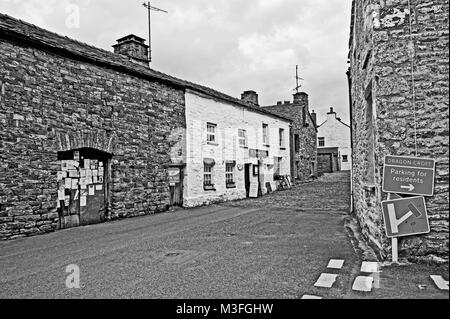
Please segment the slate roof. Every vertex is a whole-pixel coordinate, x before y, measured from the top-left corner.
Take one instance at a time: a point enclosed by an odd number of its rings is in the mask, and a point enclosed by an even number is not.
[[[293,122],[289,118],[273,113],[205,86],[200,85],[171,76],[144,66],[129,61],[127,57],[107,51],[55,33],[41,28],[34,25],[7,15],[0,13],[0,39],[11,39],[67,57],[114,69],[131,75],[143,77],[147,79],[161,82],[166,84],[184,89],[188,89],[205,94],[212,97],[241,106],[251,111],[276,117],[286,121]]]

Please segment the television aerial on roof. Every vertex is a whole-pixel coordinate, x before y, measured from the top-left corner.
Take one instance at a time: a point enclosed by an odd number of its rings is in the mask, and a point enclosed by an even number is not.
[[[144,2],[142,5],[148,10],[148,16],[149,34],[149,47],[148,58],[150,63],[152,60],[152,51],[151,32],[151,11],[157,11],[161,12],[168,13],[168,12],[162,9],[155,7],[151,6],[150,1],[147,1],[147,3]]]
[[[301,80],[303,81],[304,79],[300,77],[299,76],[299,65],[296,65],[296,88],[293,90],[297,93],[299,93],[299,89],[303,86],[298,82]]]

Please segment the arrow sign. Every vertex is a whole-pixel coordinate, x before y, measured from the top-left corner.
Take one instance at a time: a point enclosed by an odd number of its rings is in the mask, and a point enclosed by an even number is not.
[[[401,185],[400,188],[405,189],[406,189],[410,192],[414,190],[416,188],[411,184],[410,184],[407,186]]]
[[[398,156],[386,155],[384,161],[382,191],[390,193],[395,193],[412,195],[433,196],[434,190],[435,166],[435,160],[415,157]]]

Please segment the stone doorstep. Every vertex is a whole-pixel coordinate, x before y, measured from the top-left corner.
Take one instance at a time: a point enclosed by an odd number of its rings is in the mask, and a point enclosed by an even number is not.
[[[334,283],[335,282],[338,275],[334,274],[322,273],[315,284],[313,285],[317,287],[331,288]]]
[[[438,288],[441,290],[449,290],[449,281],[444,280],[442,276],[434,275],[430,275],[430,277]]]
[[[327,268],[336,269],[341,269],[343,267],[344,261],[345,260],[335,259],[330,259],[329,264],[328,262]]]
[[[367,292],[371,292],[372,288],[373,281],[374,281],[373,277],[363,276],[357,276],[352,287],[352,290],[357,291]]]

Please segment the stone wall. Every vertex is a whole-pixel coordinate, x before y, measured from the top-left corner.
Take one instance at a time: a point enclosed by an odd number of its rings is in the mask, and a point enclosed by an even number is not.
[[[148,214],[166,209],[169,204],[169,184],[165,165],[178,160],[184,153],[172,149],[181,146],[185,126],[184,103],[184,89],[178,89],[139,77],[82,61],[75,60],[42,50],[26,43],[0,38],[0,239],[10,239],[52,231],[58,228],[57,195],[56,174],[60,167],[57,158],[57,152],[84,147],[89,147],[113,154],[111,164],[112,174],[110,184],[111,196],[106,218],[111,219]]]
[[[292,142],[291,145],[293,153],[292,157],[293,177],[294,180],[303,181],[307,180],[311,175],[317,173],[317,136],[316,123],[314,123],[311,117],[309,108],[308,95],[305,93],[298,93],[301,94],[301,99],[296,99],[293,104],[291,102],[273,106],[265,106],[264,108],[272,112],[286,117],[292,119],[293,125],[291,135]],[[295,134],[298,134],[299,138],[299,147],[297,152],[295,152]]]
[[[449,4],[448,0],[411,0],[409,8],[408,1],[364,1],[354,1],[354,7],[349,55],[351,63],[350,76],[353,146],[353,189],[354,209],[366,238],[384,259],[390,256],[390,241],[385,237],[380,204],[387,197],[381,190],[383,159],[387,154],[424,157],[436,159],[436,174],[434,196],[426,198],[431,230],[430,234],[400,238],[400,256],[415,260],[448,260],[449,167],[448,94],[449,78],[448,74],[449,52],[448,22]]]

